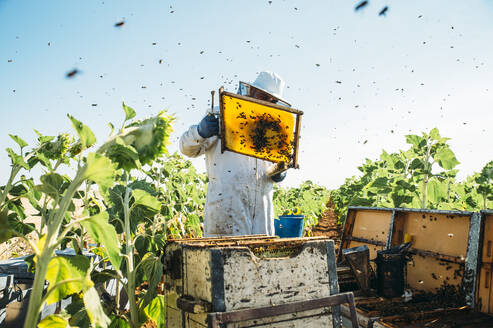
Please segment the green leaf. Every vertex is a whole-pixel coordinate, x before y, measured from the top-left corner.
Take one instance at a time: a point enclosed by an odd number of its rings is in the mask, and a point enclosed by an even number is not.
[[[27,194],[28,190],[25,186],[21,184],[17,184],[17,185],[11,187],[9,194],[13,196],[23,196]]]
[[[27,235],[35,229],[35,225],[32,223],[25,223],[19,218],[17,213],[10,213],[8,216],[8,224],[10,229],[19,233],[23,235]]]
[[[100,298],[95,288],[91,287],[84,292],[83,298],[86,310],[90,320],[93,327],[106,327],[110,324],[110,320],[105,313],[101,304]]]
[[[158,199],[154,197],[145,191],[140,189],[136,189],[132,191],[132,195],[134,199],[134,206],[140,205],[152,210],[156,212],[160,212],[161,204]]]
[[[53,136],[43,136],[40,132],[35,129],[33,129],[37,136],[38,136],[38,140],[40,144],[47,142],[49,142],[56,138]]]
[[[125,110],[125,121],[129,120],[135,117],[136,115],[136,113],[134,109],[128,106],[123,102],[122,101],[122,105],[124,112]]]
[[[8,218],[8,210],[6,207],[5,209],[0,211],[0,243],[2,243],[12,238],[12,232],[9,225]]]
[[[349,205],[356,206],[372,206],[373,204],[373,200],[366,198],[358,197],[356,197],[350,201]]]
[[[10,137],[19,145],[21,149],[27,146],[28,144],[22,139],[16,135],[9,134]]]
[[[121,264],[120,247],[116,232],[114,226],[108,223],[109,216],[107,212],[102,212],[98,214],[93,216],[88,219],[81,222],[81,224],[88,232],[91,237],[95,242],[100,243],[104,246],[108,256],[111,262],[115,269],[119,269]]]
[[[72,298],[72,302],[68,305],[64,309],[66,313],[70,315],[69,324],[80,328],[90,328],[90,321],[84,306],[82,295],[80,297],[73,295]]]
[[[100,154],[96,153],[90,153],[87,157],[87,169],[85,173],[85,178],[93,181],[98,184],[101,189],[106,190],[114,184],[115,180],[115,176],[116,164],[112,163],[110,159]]]
[[[85,256],[79,255],[67,257],[61,256],[57,256],[51,259],[48,271],[46,275],[46,279],[49,283],[49,290],[53,288],[54,285],[59,282],[70,279],[80,279],[77,281],[64,283],[56,287],[47,298],[47,303],[50,304],[55,303],[68,296],[90,288],[93,284],[89,278],[87,272],[89,268],[89,260]]]
[[[105,154],[114,162],[118,164],[118,168],[122,168],[127,171],[136,168],[140,168],[141,164],[139,159],[139,155],[135,149],[135,148],[129,145],[125,144],[121,138],[116,138],[110,147],[109,146]]]
[[[145,279],[148,283],[148,289],[143,299],[142,303],[142,307],[145,307],[157,294],[157,286],[160,282],[163,274],[163,266],[159,258],[152,253],[147,253],[143,258],[140,266],[140,270],[144,272]]]
[[[450,170],[454,168],[454,167],[460,163],[456,158],[454,153],[447,147],[443,147],[438,150],[434,157],[434,158],[443,169]]]
[[[411,170],[424,169],[424,165],[423,161],[418,158],[414,158],[416,159],[413,159],[410,165],[410,168]]]
[[[100,283],[104,283],[115,278],[113,277],[118,276],[117,271],[109,269],[103,269],[105,270],[98,271],[94,270],[91,274],[91,280],[96,284]]]
[[[85,125],[81,122],[76,119],[72,116],[68,114],[67,117],[71,120],[73,127],[77,133],[80,139],[81,145],[83,149],[86,149],[92,146],[96,142],[96,138],[90,128]]]
[[[70,327],[68,319],[69,319],[68,315],[54,314],[46,317],[38,323],[38,328],[66,328]]]
[[[35,157],[31,157],[28,161],[30,168],[34,167],[37,163],[40,163],[46,167],[49,168],[50,172],[52,170],[52,166],[49,159],[42,153],[37,153]]]
[[[466,201],[466,204],[471,208],[476,208],[478,207],[478,203],[472,196],[468,196],[465,201]]]
[[[151,319],[155,322],[158,328],[164,328],[165,326],[165,311],[166,303],[164,295],[157,295],[144,309],[145,314]]]
[[[107,327],[112,328],[130,328],[130,324],[122,317],[118,317],[114,315],[112,315],[111,318],[111,322],[109,326]]]
[[[423,140],[423,138],[417,135],[406,135],[406,142],[409,144],[413,145],[417,147]]]
[[[12,165],[19,166],[27,170],[31,169],[30,168],[28,164],[26,163],[21,155],[17,154],[10,148],[6,148],[6,150],[11,160]]]
[[[385,177],[378,177],[370,184],[370,188],[375,188],[380,189],[387,188],[389,183],[388,179]]]
[[[402,207],[403,205],[411,202],[414,196],[406,194],[404,191],[400,190],[398,191],[392,192],[391,195],[390,194],[393,203],[392,207]]]
[[[433,128],[430,132],[429,134],[432,139],[438,141],[442,140],[441,139],[441,137],[437,128]]]
[[[65,180],[62,176],[56,173],[48,173],[40,177],[41,185],[36,186],[36,190],[43,192],[53,197],[60,196],[67,185],[64,185]]]
[[[447,184],[434,180],[432,180],[428,182],[427,187],[427,199],[433,204],[437,204],[441,202],[442,200],[447,198]]]
[[[113,135],[115,129],[114,125],[110,122],[109,121],[108,126],[109,126],[111,130],[110,132],[110,136]]]

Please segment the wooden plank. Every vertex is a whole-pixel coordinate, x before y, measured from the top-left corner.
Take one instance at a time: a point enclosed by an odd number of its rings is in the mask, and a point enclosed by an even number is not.
[[[224,91],[224,86],[219,87],[219,98],[220,118],[220,127],[219,136],[221,143],[221,153],[223,153],[227,150],[226,147],[226,142],[225,137],[226,135],[224,131],[225,131],[225,123],[224,119],[222,119],[224,116],[224,107],[222,94]]]
[[[301,126],[301,120],[302,116],[298,114],[296,116],[296,124],[295,128],[294,139],[293,162],[293,167],[297,169],[299,168],[298,160],[299,154],[299,142]]]
[[[348,303],[352,304],[354,310],[354,301],[352,293],[344,293],[323,298],[279,305],[227,312],[210,314],[209,317],[215,317],[218,324],[232,323],[281,315],[306,311],[324,307],[330,307],[341,304]],[[354,327],[357,327],[357,322],[353,321]],[[355,318],[355,311],[354,314],[353,318]]]
[[[348,236],[352,236],[352,232],[354,225],[354,220],[356,213],[356,211],[349,209],[347,213],[345,218],[344,223],[341,239],[341,244],[339,248],[339,251],[337,255],[337,262],[341,262],[343,260],[342,249],[349,248],[348,244],[352,241],[346,239]]]
[[[169,328],[173,328],[178,327],[178,328],[182,327],[182,321],[183,323],[182,316],[182,311],[170,307],[166,307],[166,327]]]
[[[181,244],[186,243],[201,243],[211,241],[221,241],[244,240],[259,240],[264,239],[262,240],[278,239],[278,237],[263,235],[245,235],[245,236],[223,237],[219,237],[197,238],[185,238],[175,239],[171,238],[167,239],[167,243],[177,243]]]
[[[389,247],[396,246],[402,244],[404,241],[404,222],[406,215],[407,211],[406,213],[403,213],[395,210],[393,211],[394,215],[394,219],[393,228],[391,239],[391,241]]]
[[[251,102],[257,103],[261,105],[278,109],[295,114],[303,115],[303,111],[289,107],[284,106],[269,102],[246,96],[239,95],[234,93],[226,92],[220,89],[219,92],[219,96],[227,96]]]
[[[183,295],[192,296],[196,299],[200,299],[210,303],[212,303],[212,292],[210,262],[210,254],[208,250],[204,249],[195,249],[193,250],[185,248],[183,250],[184,271],[183,284]]]
[[[493,215],[490,215],[484,211],[483,216],[483,231],[481,243],[481,257],[479,273],[479,277],[477,285],[478,286],[476,296],[478,299],[476,301],[481,312],[486,313],[493,314],[493,289],[491,285],[493,282],[493,270],[492,266],[493,260]]]
[[[416,254],[421,256],[437,258],[435,259],[445,262],[460,264],[464,264],[465,262],[465,258],[457,256],[452,256],[431,251],[417,249],[415,248],[411,248],[410,251],[411,254]]]
[[[358,323],[358,327],[365,328],[371,328],[373,327],[373,323],[374,321],[378,320],[378,317],[372,317],[365,314],[361,312],[356,308],[356,318]],[[343,316],[347,318],[351,318],[351,313],[349,305],[345,304],[341,305],[341,312]]]
[[[213,241],[215,240],[207,241],[196,241],[188,243],[189,242],[183,243],[183,247],[196,248],[226,247],[244,246],[245,247],[264,247],[262,246],[276,247],[301,246],[308,242],[312,241],[329,240],[329,237],[320,236],[318,237],[288,238],[279,238],[263,239],[255,240],[257,239],[249,240],[251,239],[241,240],[229,240]]]
[[[333,328],[331,321],[332,314],[329,307],[307,311],[264,318],[260,319],[256,319],[234,323],[226,324],[225,327],[230,328],[299,328],[316,327]]]
[[[212,309],[211,303],[209,302],[204,301],[196,299],[189,298],[184,296],[185,297],[182,297],[178,298],[176,303],[178,308],[183,311],[196,314],[199,313],[203,313],[210,312]]]
[[[381,241],[362,238],[349,236],[350,237],[347,237],[348,240],[353,241],[362,242],[360,243],[375,245],[384,247],[386,246],[386,242]]]

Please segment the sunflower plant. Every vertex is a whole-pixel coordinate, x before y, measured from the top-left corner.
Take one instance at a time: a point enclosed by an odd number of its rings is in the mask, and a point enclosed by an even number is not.
[[[157,228],[151,230],[155,216],[159,213],[161,205],[145,185],[133,177],[134,170],[150,164],[157,158],[165,153],[174,117],[163,111],[153,117],[142,120],[133,120],[137,113],[123,103],[125,118],[121,128],[112,132],[108,140],[96,149],[96,138],[91,129],[73,116],[68,115],[76,135],[62,134],[55,136],[45,136],[38,132],[38,144],[32,148],[18,136],[10,136],[19,147],[19,151],[7,148],[11,163],[11,173],[5,186],[0,187],[0,242],[4,242],[13,237],[25,238],[34,251],[30,263],[35,273],[34,280],[24,327],[81,326],[106,327],[110,325],[137,327],[150,318],[162,326],[160,312],[163,307],[163,297],[156,294],[156,286],[161,281],[162,269],[158,252],[164,240]],[[72,295],[72,304],[60,313],[47,316],[38,323],[40,313],[45,304],[52,304]],[[106,302],[105,292],[98,288],[109,279],[115,279],[124,291],[117,294],[117,299]],[[38,227],[23,222],[26,217],[21,198],[27,199],[37,212],[41,222]],[[99,261],[84,252],[89,237],[99,246],[91,250],[101,256]],[[75,250],[75,256],[57,256],[56,251],[71,244]],[[26,177],[36,165],[43,171],[38,183],[32,178]],[[59,172],[62,166],[67,166],[75,172],[73,177]],[[136,286],[146,280],[149,287],[136,293]],[[34,242],[25,235],[34,231],[38,236],[38,241]],[[124,310],[128,302],[129,311]]]

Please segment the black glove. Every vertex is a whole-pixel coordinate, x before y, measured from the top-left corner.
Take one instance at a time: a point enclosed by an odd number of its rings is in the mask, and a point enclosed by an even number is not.
[[[219,133],[219,122],[217,118],[213,115],[209,114],[202,119],[198,126],[198,132],[200,136],[204,138],[208,138]]]
[[[285,178],[287,174],[287,171],[283,171],[283,172],[278,173],[272,176],[271,177],[272,180],[277,183],[283,181]]]

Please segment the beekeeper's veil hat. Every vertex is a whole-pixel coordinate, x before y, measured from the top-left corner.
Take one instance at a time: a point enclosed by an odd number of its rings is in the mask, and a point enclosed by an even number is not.
[[[239,94],[243,95],[247,95],[249,94],[246,89],[249,87],[253,87],[262,91],[270,95],[279,100],[285,104],[289,105],[289,103],[283,99],[283,92],[285,87],[285,83],[283,79],[277,74],[273,72],[269,71],[261,71],[258,75],[256,79],[253,83],[240,82],[239,90]]]

